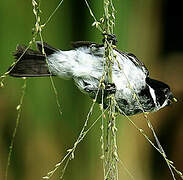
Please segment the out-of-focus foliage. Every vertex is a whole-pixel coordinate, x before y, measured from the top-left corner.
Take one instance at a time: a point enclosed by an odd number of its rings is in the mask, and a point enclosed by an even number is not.
[[[146,64],[149,69],[151,76],[166,82],[170,85],[174,93],[178,97],[179,102],[156,113],[151,114],[150,117],[154,125],[161,142],[169,158],[174,161],[178,169],[183,169],[183,146],[182,142],[183,134],[182,108],[183,88],[182,84],[183,50],[182,41],[183,37],[180,25],[183,15],[180,9],[181,5],[177,2],[158,0],[118,0],[114,2],[116,9],[116,20],[115,33],[118,39],[118,49],[135,53]],[[89,98],[85,96],[75,87],[73,82],[55,78],[54,81],[58,92],[63,114],[60,116],[56,102],[54,93],[49,78],[33,78],[27,80],[27,87],[19,126],[12,155],[11,165],[9,171],[9,179],[16,180],[24,180],[41,179],[65,154],[67,149],[72,146],[85,120],[90,106],[92,102]],[[136,179],[146,180],[155,179],[171,179],[170,173],[163,159],[131,125],[122,116],[118,118],[118,135],[119,155],[121,159]],[[50,44],[63,50],[71,49],[69,42],[79,40],[87,40],[101,42],[102,37],[95,27],[91,27],[93,20],[89,13],[84,1],[80,1],[66,0],[62,5],[45,28],[43,32],[43,39]],[[0,10],[0,73],[2,74],[6,71],[13,61],[12,51],[14,51],[17,44],[26,44],[32,39],[32,31],[35,21],[32,11],[32,6],[31,1],[18,0],[14,1],[7,0],[1,1]],[[82,180],[97,180],[102,179],[102,164],[100,158],[101,152],[100,145],[100,138],[101,134],[100,123],[97,123],[77,149],[74,160],[70,162],[65,175],[65,179],[69,180],[73,179]],[[4,88],[0,88],[0,179],[4,179],[8,151],[17,115],[16,107],[20,98],[23,80],[10,77],[6,79]],[[42,16],[42,23],[47,19],[59,2],[58,0],[41,1]],[[90,0],[89,2],[93,11],[98,19],[103,15],[103,1],[95,0]],[[139,115],[131,118],[145,130],[148,130],[143,116]],[[119,166],[120,175],[120,179],[130,179],[122,166]],[[95,119],[99,113],[98,106],[96,107],[91,121]]]

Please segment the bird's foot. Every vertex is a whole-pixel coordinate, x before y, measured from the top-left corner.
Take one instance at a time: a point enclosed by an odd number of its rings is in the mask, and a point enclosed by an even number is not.
[[[107,95],[114,94],[115,94],[116,90],[116,87],[114,83],[109,83],[105,84],[105,89],[104,90]]]
[[[104,96],[109,96],[107,95],[114,94],[116,91],[116,87],[114,83],[105,83],[104,94]],[[90,86],[86,86],[84,89],[86,92],[91,93],[97,93],[98,89],[94,88]],[[102,87],[101,89],[100,87],[99,92],[102,91]]]
[[[102,39],[103,44],[107,38],[108,43],[109,42],[111,42],[113,43],[111,44],[116,46],[117,42],[118,42],[115,34],[102,33],[104,34],[101,34],[105,37]]]

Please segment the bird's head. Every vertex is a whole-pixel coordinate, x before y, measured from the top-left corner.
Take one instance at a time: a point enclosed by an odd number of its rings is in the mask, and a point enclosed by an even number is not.
[[[157,110],[169,105],[173,102],[177,102],[176,98],[174,97],[172,91],[171,93],[170,87],[166,84],[160,81],[152,79],[148,77],[146,78],[146,82],[150,87],[150,89],[151,87],[153,91],[151,92],[151,96],[152,96],[156,104],[157,108]]]

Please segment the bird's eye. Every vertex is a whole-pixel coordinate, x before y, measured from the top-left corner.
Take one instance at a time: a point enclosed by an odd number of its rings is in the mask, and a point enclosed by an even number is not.
[[[164,90],[163,88],[163,92],[165,93],[166,97],[170,91],[170,89],[169,88],[165,88]]]

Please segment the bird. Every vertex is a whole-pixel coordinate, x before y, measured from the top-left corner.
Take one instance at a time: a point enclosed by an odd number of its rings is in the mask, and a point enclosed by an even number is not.
[[[134,54],[120,51],[115,46],[112,50],[113,58],[112,69],[112,83],[109,83],[108,77],[104,72],[105,60],[104,53],[105,55],[104,39],[102,44],[100,44],[88,41],[78,41],[72,43],[73,48],[69,50],[61,50],[53,47],[44,42],[36,41],[37,51],[22,45],[17,45],[16,50],[13,54],[15,58],[15,62],[8,70],[9,75],[13,77],[43,77],[56,76],[65,79],[73,79],[79,90],[94,99],[95,99],[98,94],[97,101],[100,105],[103,102],[104,109],[109,106],[109,96],[113,93],[115,101],[120,113],[127,116],[135,115],[141,113],[155,112],[166,106],[168,106],[173,102],[177,101],[170,89],[170,88],[166,83],[150,78],[148,69],[146,67]],[[104,88],[100,87],[102,77],[103,79]],[[112,44],[116,44],[117,40],[113,38]]]

